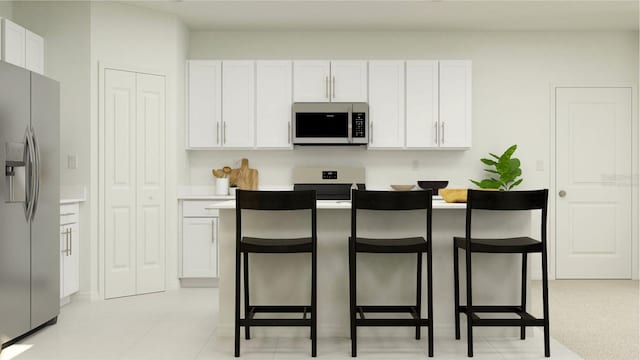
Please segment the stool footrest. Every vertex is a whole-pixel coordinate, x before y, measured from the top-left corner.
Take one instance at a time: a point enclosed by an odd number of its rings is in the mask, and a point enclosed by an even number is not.
[[[240,326],[261,327],[281,326],[292,327],[308,327],[312,326],[312,321],[309,319],[240,319]]]
[[[415,306],[402,305],[400,306],[388,306],[357,306],[356,309],[361,318],[356,318],[356,326],[412,326],[410,327],[419,326],[429,326],[429,319],[419,317]],[[410,319],[406,318],[398,319],[379,318],[375,319],[365,318],[365,313],[408,313],[413,317]]]
[[[311,305],[262,305],[258,306],[249,306],[250,311],[254,313],[302,313],[309,312],[311,308]]]
[[[500,306],[502,305],[494,306],[472,306],[471,315],[471,321],[473,326],[511,326],[515,327],[528,326],[545,326],[545,319],[541,319],[537,318],[523,310],[521,306],[510,305]],[[513,313],[519,315],[521,319],[513,318],[481,318],[477,315],[480,313]],[[459,306],[459,312],[463,314],[467,314],[467,306]]]

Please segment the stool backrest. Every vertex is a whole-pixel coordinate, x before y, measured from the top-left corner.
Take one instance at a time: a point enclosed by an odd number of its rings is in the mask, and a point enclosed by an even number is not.
[[[236,193],[236,244],[238,250],[242,235],[242,210],[277,211],[306,210],[311,210],[311,235],[315,249],[317,238],[317,217],[316,190],[292,191],[259,191],[237,190]]]
[[[541,240],[546,247],[546,232],[548,197],[548,189],[519,191],[497,191],[475,190],[468,189],[467,198],[466,221],[466,237],[468,246],[471,236],[471,230],[472,210],[518,211],[527,210],[541,210]]]
[[[352,241],[355,241],[357,234],[357,210],[397,211],[406,210],[426,210],[426,231],[427,239],[431,240],[432,208],[432,189],[421,191],[365,191],[353,189],[352,193],[351,218],[351,235]]]

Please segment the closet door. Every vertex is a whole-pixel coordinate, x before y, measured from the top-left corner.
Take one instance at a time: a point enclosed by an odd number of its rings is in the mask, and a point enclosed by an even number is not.
[[[161,76],[142,74],[136,74],[137,83],[136,98],[136,128],[137,132],[136,143],[136,170],[137,179],[136,183],[137,201],[136,207],[137,289],[137,294],[161,291],[165,290],[165,204],[164,200],[165,178],[165,79]]]
[[[105,188],[104,201],[105,220],[104,231],[105,253],[105,298],[111,298],[136,294],[136,191],[137,187],[136,182],[136,74],[132,72],[105,69],[104,122],[104,184]]]
[[[112,298],[165,290],[165,237],[164,233],[165,215],[165,77],[111,69],[106,69],[104,76],[104,194],[105,298]]]

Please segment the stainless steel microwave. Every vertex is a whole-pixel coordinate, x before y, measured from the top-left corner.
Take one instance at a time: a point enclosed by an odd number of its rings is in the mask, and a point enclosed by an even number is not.
[[[292,109],[293,129],[293,145],[367,145],[369,136],[368,123],[368,104],[364,103],[294,103]]]

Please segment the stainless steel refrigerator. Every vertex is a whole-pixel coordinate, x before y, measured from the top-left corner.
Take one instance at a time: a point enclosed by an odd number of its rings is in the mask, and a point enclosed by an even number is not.
[[[18,338],[43,326],[55,323],[59,312],[60,253],[59,232],[59,83],[43,76],[0,61],[0,161],[4,161],[4,179],[0,183],[0,343],[5,346]]]

